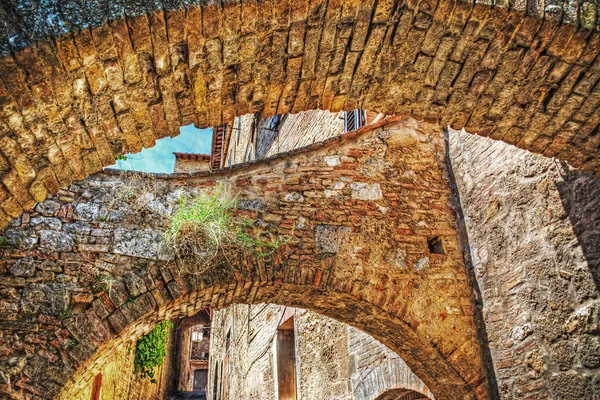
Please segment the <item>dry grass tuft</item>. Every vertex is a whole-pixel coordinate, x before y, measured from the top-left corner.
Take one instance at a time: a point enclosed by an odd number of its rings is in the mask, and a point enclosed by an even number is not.
[[[171,223],[165,234],[164,240],[168,249],[173,250],[176,260],[182,271],[190,273],[201,273],[212,267],[218,266],[227,261],[232,252],[250,252],[260,257],[265,257],[270,255],[279,247],[286,244],[288,240],[271,242],[264,242],[248,235],[246,231],[250,225],[251,221],[241,221],[234,216],[236,208],[236,200],[225,202],[220,199],[219,193],[195,198],[191,200],[181,197],[179,207],[171,218]]]

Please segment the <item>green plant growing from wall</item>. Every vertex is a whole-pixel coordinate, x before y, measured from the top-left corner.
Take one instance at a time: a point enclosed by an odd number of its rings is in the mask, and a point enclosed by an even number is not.
[[[112,283],[112,281],[108,275],[102,274],[98,274],[94,275],[93,280],[91,284],[91,288],[94,293],[98,293],[103,292],[105,293],[110,290]]]
[[[61,311],[59,317],[60,315],[61,320],[64,320],[71,317],[72,316],[72,312],[70,308],[65,308],[65,309]]]
[[[150,378],[152,383],[156,383],[155,374],[155,368],[162,365],[167,352],[167,347],[169,334],[169,330],[173,328],[172,324],[168,319],[160,323],[150,332],[140,338],[137,342],[134,363],[135,372],[139,374],[141,378]]]
[[[67,346],[66,346],[68,350],[71,350],[75,348],[77,344],[77,341],[75,339],[71,338],[70,337],[67,341]]]
[[[287,243],[289,239],[285,240],[263,241],[246,234],[253,222],[249,220],[240,220],[234,216],[237,205],[236,199],[229,201],[222,201],[218,191],[216,194],[197,197],[191,200],[181,196],[179,206],[171,218],[171,223],[165,233],[164,241],[167,247],[173,251],[180,267],[185,269],[185,272],[196,273],[205,271],[210,266],[218,265],[226,258],[230,251],[248,251],[260,257],[266,257],[270,255],[278,248]]]
[[[3,236],[5,235],[0,236],[0,249],[7,248],[17,248],[21,245],[23,233],[21,232],[20,232],[16,235],[12,235],[11,237]]]

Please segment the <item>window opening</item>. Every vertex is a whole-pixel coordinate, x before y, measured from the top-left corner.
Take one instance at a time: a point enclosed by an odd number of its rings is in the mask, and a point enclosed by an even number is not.
[[[429,250],[431,254],[445,254],[443,247],[442,240],[438,237],[432,237],[428,239],[428,244]]]
[[[347,132],[356,130],[365,125],[365,112],[361,109],[357,109],[352,111],[346,111],[344,114],[344,131]]]
[[[101,389],[102,381],[102,373],[100,373],[95,376],[92,386],[91,400],[99,400],[100,398]]]
[[[282,119],[282,115],[280,114],[278,114],[271,118],[268,129],[271,130],[278,130],[280,124]]]
[[[278,400],[297,400],[296,385],[296,370],[295,347],[294,324],[294,318],[292,315],[278,327],[277,336],[277,364]]]

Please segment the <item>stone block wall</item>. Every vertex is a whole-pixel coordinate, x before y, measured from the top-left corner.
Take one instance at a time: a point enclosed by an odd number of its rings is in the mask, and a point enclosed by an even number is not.
[[[209,352],[210,346],[210,342],[209,338],[204,337],[202,341],[192,341],[191,353],[190,358],[192,359],[196,359],[198,360],[202,358],[202,354],[208,354]]]
[[[221,399],[223,394],[223,377],[227,372],[224,363],[227,337],[229,333],[230,352],[229,357],[228,391],[230,400],[239,400],[251,398],[269,400],[275,399],[275,391],[273,354],[274,338],[277,332],[279,317],[279,307],[262,304],[257,306],[245,305],[235,305],[220,311],[216,311],[213,315],[209,367],[209,388],[207,398],[213,399],[216,393],[217,399]]]
[[[255,147],[256,141],[255,126],[257,122],[254,114],[248,114],[236,118],[227,129],[223,152],[224,152],[224,158],[222,161],[222,166],[227,167],[255,159]]]
[[[276,132],[269,131],[268,128],[272,118],[264,118],[259,121],[257,128],[258,132],[256,148],[256,158],[263,158],[309,145],[329,138],[340,134],[344,132],[344,125],[343,112],[335,113],[323,110],[313,110],[292,114],[283,115]]]
[[[198,171],[206,171],[210,169],[210,155],[198,154],[175,153],[175,158],[174,173],[190,173]]]
[[[224,162],[226,166],[230,166],[257,159],[263,159],[274,155],[310,145],[343,133],[344,127],[343,112],[335,113],[322,110],[312,110],[293,114],[280,115],[281,119],[276,129],[270,129],[272,118],[260,118],[260,114],[251,114],[236,118],[232,125],[232,129],[228,131],[228,137],[226,141],[226,146],[227,153]]]
[[[397,389],[405,389],[405,392],[416,391],[425,398],[434,399],[433,395],[422,381],[416,376],[399,356],[377,340],[365,333],[351,326],[347,326],[347,337],[349,357],[350,378],[352,386],[352,400],[382,400],[379,396],[387,392],[393,392]],[[390,398],[397,398],[395,395]]]
[[[318,314],[302,309],[297,309],[294,317],[295,321],[296,343],[299,399],[314,400],[341,399],[352,399],[351,386],[348,359],[348,353],[346,325]]]
[[[503,143],[451,130],[449,134],[449,149],[469,239],[470,253],[476,279],[480,288],[487,334],[502,399],[600,399],[600,213],[600,181],[587,174],[573,170],[564,163],[527,152]]]

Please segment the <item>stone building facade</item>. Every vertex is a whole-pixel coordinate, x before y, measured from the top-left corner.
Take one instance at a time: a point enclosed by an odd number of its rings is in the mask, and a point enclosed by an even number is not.
[[[327,111],[317,110],[306,111],[295,114],[279,114],[272,117],[263,117],[258,113],[237,117],[234,122],[226,127],[223,140],[224,144],[222,167],[226,167],[254,160],[267,158],[274,155],[310,145],[349,131],[355,130],[363,126],[376,122],[383,118],[382,114],[357,109],[352,111],[333,113]],[[361,116],[360,121],[354,122],[354,114]]]
[[[189,173],[199,171],[206,171],[210,169],[210,162],[211,156],[207,154],[199,154],[181,153],[178,152],[174,153],[175,157],[174,173]]]
[[[236,303],[270,302],[309,309],[359,327],[400,355],[439,400],[504,398],[597,399],[600,395],[598,356],[598,183],[592,176],[600,177],[600,39],[597,1],[470,1],[227,1],[51,1],[5,0],[0,7],[0,225],[3,231],[0,264],[0,395],[14,399],[89,396],[118,379],[107,368],[124,349],[161,320],[191,317],[207,307],[220,309]],[[156,177],[161,193],[121,198],[132,189],[124,178],[105,174],[92,176],[121,155],[153,146],[157,139],[177,134],[181,125],[220,126],[252,112],[266,117],[321,108],[336,112],[362,107],[397,116],[370,128],[269,159],[216,171]],[[282,237],[297,225],[294,240],[265,260],[242,258],[220,270],[211,269],[200,278],[179,273],[181,265],[169,261],[159,243],[174,199],[183,189],[195,195],[210,193],[220,184],[243,201],[239,214],[255,218],[252,233]],[[537,158],[492,141],[441,134],[446,125],[567,162],[578,171],[550,159]],[[95,291],[94,278],[105,274],[112,290]],[[123,396],[136,396],[136,390],[118,389]],[[142,392],[160,393],[158,385]]]
[[[600,379],[595,373],[600,364],[600,335],[597,304],[600,260],[600,234],[598,228],[600,217],[600,184],[590,176],[573,170],[566,164],[521,150],[497,141],[474,137],[464,132],[447,129],[448,155],[461,205],[467,258],[473,261],[473,277],[481,291],[483,315],[501,396],[506,399],[521,398],[592,398]],[[314,111],[304,117],[308,127],[313,126],[322,134],[337,135],[343,130],[327,112]],[[314,131],[300,137],[283,129],[275,135],[287,151],[289,147],[310,145]],[[257,157],[276,154],[281,148],[273,146],[255,152]],[[264,137],[274,136],[269,131],[258,131],[255,143],[269,143]],[[329,121],[335,128],[326,131],[318,122],[311,125],[311,117],[319,121]],[[230,153],[234,163],[241,161]]]
[[[76,398],[89,386],[115,349],[132,342],[162,320],[191,316],[205,308],[219,309],[234,303],[274,303],[309,309],[360,328],[399,354],[438,399],[465,396],[487,398],[484,362],[472,317],[471,292],[466,282],[450,202],[452,192],[443,177],[444,150],[442,134],[423,134],[429,126],[389,117],[368,127],[274,157],[265,164],[260,161],[220,171],[151,176],[140,182],[118,175],[103,174],[81,182],[20,217],[5,234],[11,244],[2,250],[3,285],[10,285],[2,309],[17,311],[5,314],[2,336],[6,354],[0,361],[9,374],[1,390],[15,398],[25,393],[47,393],[65,398]],[[164,229],[182,191],[195,195],[215,192],[220,185],[225,196],[238,196],[238,215],[256,220],[248,233],[265,239],[276,232],[284,239],[293,230],[294,238],[265,259],[251,255],[193,276],[182,271],[161,248]],[[90,285],[98,275],[106,275],[112,283],[110,291],[93,291]],[[427,241],[431,235],[443,239],[445,255],[433,253]],[[61,339],[55,343],[56,333],[40,314],[58,317]],[[47,372],[48,380],[30,379],[41,369]],[[41,332],[35,343],[27,344],[25,336]],[[68,307],[73,316],[61,320],[59,315]],[[381,243],[382,231],[392,242]],[[407,173],[426,166],[425,173]],[[22,360],[20,366],[11,365],[12,360]],[[74,347],[68,346],[69,338],[77,342]],[[410,154],[396,150],[410,147]],[[58,271],[47,274],[45,267]]]
[[[171,350],[176,361],[169,366],[179,373],[175,384],[178,392],[191,392],[193,391],[206,393],[206,388],[208,377],[208,364],[211,334],[210,328],[211,322],[210,311],[203,310],[193,316],[185,318],[178,319],[176,324],[176,348]]]
[[[180,127],[192,123],[204,128],[232,122],[236,116],[259,112],[266,116],[324,108],[336,112],[362,107],[391,115],[408,116],[502,140],[533,152],[569,161],[574,166],[600,175],[597,128],[600,122],[598,79],[600,44],[598,9],[593,1],[538,2],[468,1],[385,2],[342,0],[326,4],[304,0],[208,2],[198,0],[145,2],[126,0],[116,2],[63,0],[38,6],[27,0],[5,0],[1,9],[0,53],[1,147],[0,169],[3,186],[0,196],[0,223],[2,227],[50,194],[115,162],[115,157],[154,145],[156,139],[177,135]]]

